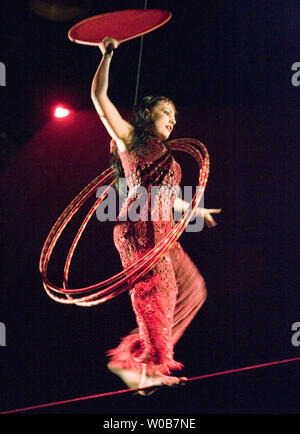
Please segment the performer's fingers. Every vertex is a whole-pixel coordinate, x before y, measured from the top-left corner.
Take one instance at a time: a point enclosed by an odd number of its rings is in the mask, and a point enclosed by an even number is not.
[[[109,37],[106,37],[101,41],[106,48],[108,47],[108,45],[112,44],[114,48],[114,49],[118,48],[119,44],[120,46],[120,41],[117,40],[117,39]]]
[[[114,38],[106,37],[99,43],[100,52],[101,51],[103,56],[104,55],[107,53],[111,53],[114,49],[117,49],[120,44],[120,42]]]
[[[219,213],[223,210],[220,208],[218,209],[207,209],[207,212],[212,213]]]

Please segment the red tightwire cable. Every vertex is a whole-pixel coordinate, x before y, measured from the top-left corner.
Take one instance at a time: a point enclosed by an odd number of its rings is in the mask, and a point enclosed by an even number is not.
[[[38,409],[52,406],[65,404],[77,402],[97,398],[136,392],[150,390],[157,387],[163,387],[161,386],[148,386],[148,387],[136,389],[126,389],[109,392],[93,395],[70,399],[37,405],[16,409],[0,412],[0,414],[10,414]],[[194,381],[224,375],[250,370],[257,369],[274,365],[277,365],[291,362],[300,361],[300,357],[287,359],[260,364],[234,369],[208,374],[203,375],[186,379],[183,384]]]

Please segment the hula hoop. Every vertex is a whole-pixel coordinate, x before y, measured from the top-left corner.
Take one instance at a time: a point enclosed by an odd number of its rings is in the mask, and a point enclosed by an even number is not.
[[[193,216],[204,192],[209,174],[210,162],[207,150],[199,140],[188,138],[170,140],[167,145],[171,150],[182,151],[191,155],[197,162],[199,169],[198,185],[187,210],[181,218],[167,235],[150,251],[129,267],[115,275],[99,283],[85,287],[72,289],[68,288],[68,276],[72,258],[82,234],[98,206],[104,199],[109,188],[113,186],[115,182],[113,169],[108,168],[99,175],[84,188],[73,200],[63,212],[53,226],[44,244],[41,252],[39,266],[45,291],[54,301],[66,304],[73,304],[86,307],[97,305],[112,299],[131,288],[135,282],[140,279],[154,267],[165,253],[181,235]],[[104,184],[108,186],[91,208],[81,225],[72,243],[65,262],[63,287],[59,287],[51,283],[47,277],[48,264],[54,248],[64,229],[74,215],[99,186]]]

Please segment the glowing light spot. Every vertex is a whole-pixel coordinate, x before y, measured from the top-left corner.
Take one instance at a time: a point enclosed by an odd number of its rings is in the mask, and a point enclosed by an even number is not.
[[[70,114],[70,110],[67,109],[61,106],[59,106],[55,108],[54,115],[57,118],[61,118],[66,117]]]

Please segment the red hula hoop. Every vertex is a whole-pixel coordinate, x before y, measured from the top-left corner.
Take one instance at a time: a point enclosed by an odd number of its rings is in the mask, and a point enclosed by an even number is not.
[[[197,162],[199,169],[199,175],[197,188],[188,209],[172,229],[155,247],[136,262],[126,269],[103,281],[90,286],[72,289],[68,288],[68,280],[69,270],[74,252],[85,228],[100,203],[104,200],[107,191],[115,182],[113,169],[108,168],[99,175],[84,188],[73,200],[63,212],[53,226],[43,246],[40,258],[39,266],[45,291],[54,301],[66,304],[73,304],[86,307],[97,305],[112,299],[131,288],[134,283],[141,278],[154,266],[181,235],[192,218],[203,195],[208,179],[210,164],[209,155],[205,146],[199,140],[188,138],[170,140],[167,145],[171,150],[182,151],[191,155]],[[47,270],[51,255],[56,244],[64,229],[74,215],[98,187],[109,182],[108,187],[94,203],[81,225],[72,243],[65,262],[63,287],[59,287],[51,283],[47,277]]]

